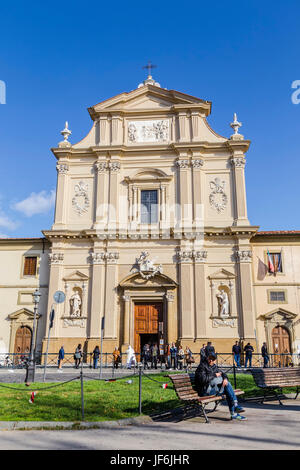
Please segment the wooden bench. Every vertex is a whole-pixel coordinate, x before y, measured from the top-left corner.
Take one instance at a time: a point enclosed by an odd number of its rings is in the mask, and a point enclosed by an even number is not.
[[[283,405],[277,392],[278,388],[282,392],[282,388],[292,387],[296,387],[296,393],[295,400],[299,394],[300,382],[300,367],[293,367],[289,368],[255,368],[251,369],[251,373],[257,386],[264,390],[264,395],[262,399],[262,404],[265,398],[269,391],[273,391],[278,399],[280,404]]]
[[[210,423],[206,413],[214,412],[218,406],[219,402],[223,400],[224,396],[206,396],[200,397],[197,392],[193,387],[194,375],[184,374],[177,374],[175,375],[168,375],[172,382],[176,393],[178,398],[184,403],[184,415],[185,415],[187,408],[191,406],[193,407],[197,407],[203,415],[205,419],[206,423]],[[206,405],[210,403],[216,404],[212,410],[205,410]],[[235,390],[236,395],[240,395],[244,393],[243,391],[239,390]]]

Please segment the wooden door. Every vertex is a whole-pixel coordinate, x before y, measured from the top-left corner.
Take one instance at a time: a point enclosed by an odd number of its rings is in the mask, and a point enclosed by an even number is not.
[[[279,366],[279,361],[283,366],[288,365],[290,359],[288,356],[279,356],[282,354],[290,354],[291,350],[290,345],[290,338],[287,329],[281,326],[276,326],[272,331],[272,342],[274,355],[275,364]]]
[[[17,354],[29,354],[31,346],[31,337],[32,333],[30,328],[26,326],[23,326],[19,327],[16,333],[15,342],[14,352]]]
[[[149,304],[143,303],[135,303],[134,329],[134,349],[136,353],[140,353],[141,341],[140,334],[159,334],[159,322],[163,322],[163,309],[161,303],[153,303]]]

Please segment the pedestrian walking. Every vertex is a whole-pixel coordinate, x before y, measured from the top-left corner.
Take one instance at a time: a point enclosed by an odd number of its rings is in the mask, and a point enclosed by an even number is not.
[[[136,361],[135,352],[131,345],[129,345],[127,351],[126,349],[127,359],[126,363],[127,369],[131,369],[131,367],[136,365]]]
[[[64,358],[65,353],[64,350],[64,346],[61,346],[61,347],[58,354],[58,369],[61,370],[62,368],[62,362]]]
[[[100,354],[100,350],[98,345],[96,345],[93,351],[93,368],[96,369],[97,369],[98,365],[98,362]]]
[[[245,367],[246,369],[249,362],[250,369],[252,366],[252,355],[254,351],[254,349],[252,345],[248,342],[246,346],[244,347],[245,359]]]
[[[238,341],[236,341],[232,348],[232,352],[234,357],[234,361],[235,361],[237,367],[240,368],[240,364],[241,348]]]
[[[267,346],[266,342],[264,342],[261,349],[261,353],[263,358],[263,363],[264,363],[263,367],[265,368],[268,367],[269,360],[268,349],[267,351]]]
[[[75,351],[74,356],[75,364],[75,368],[78,369],[81,362],[82,356],[82,345],[80,344],[79,343]]]

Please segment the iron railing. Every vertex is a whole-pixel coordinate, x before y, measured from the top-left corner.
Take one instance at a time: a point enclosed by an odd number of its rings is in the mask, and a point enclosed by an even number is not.
[[[267,367],[287,367],[300,366],[300,355],[296,354],[288,354],[269,354],[268,357]],[[28,354],[4,353],[0,353],[0,368],[9,368],[20,369],[25,368],[29,356]],[[240,359],[240,367],[237,366],[232,353],[217,353],[217,363],[219,367],[226,368],[232,368],[234,365],[237,370],[245,368],[246,355],[241,354]],[[265,367],[264,359],[261,354],[253,353],[251,363],[248,362],[247,367],[256,368]],[[102,368],[112,368],[114,365],[114,358],[112,353],[102,353]],[[82,364],[84,368],[93,368],[93,354],[90,352],[84,352],[82,358]],[[74,353],[66,353],[62,362],[62,367],[75,367]],[[47,367],[58,367],[58,353],[49,353],[47,359]],[[46,353],[37,353],[35,359],[37,367],[45,367]],[[118,368],[122,369],[127,367],[127,353],[121,353]],[[164,357],[158,357],[157,364],[157,369],[167,369],[168,364]],[[191,366],[193,369],[198,366],[200,359],[200,353],[194,353],[193,356],[195,361]],[[140,354],[136,354],[136,363],[132,368],[138,367],[139,362],[145,365],[143,359]],[[178,363],[177,368],[187,369],[187,364],[185,359],[182,364]],[[149,360],[147,366],[149,368],[154,368],[154,364]],[[100,367],[100,358],[99,356],[97,367]]]

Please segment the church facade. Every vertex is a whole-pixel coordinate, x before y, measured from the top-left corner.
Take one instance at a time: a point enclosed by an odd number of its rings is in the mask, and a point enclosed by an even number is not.
[[[209,127],[207,120],[212,103],[177,91],[164,89],[149,76],[138,88],[128,93],[122,93],[88,109],[93,123],[89,134],[78,143],[70,144],[68,124],[62,133],[65,139],[52,151],[57,160],[57,191],[54,223],[50,230],[43,231],[49,260],[47,305],[39,327],[39,349],[45,352],[49,318],[54,293],[59,290],[66,294],[65,302],[55,306],[55,318],[50,341],[49,352],[57,352],[62,344],[69,353],[81,342],[89,353],[99,341],[103,327],[103,350],[111,353],[116,345],[124,352],[130,343],[138,354],[145,342],[157,342],[162,350],[166,343],[178,342],[197,353],[206,341],[212,341],[219,352],[230,352],[234,341],[251,342],[255,349],[260,349],[262,342],[267,341],[270,352],[288,347],[290,353],[296,351],[300,339],[299,314],[300,232],[262,232],[248,221],[245,182],[246,154],[251,143],[239,133],[240,124],[235,116],[231,125],[233,132],[230,138],[222,137]],[[270,267],[274,263],[274,273]]]

